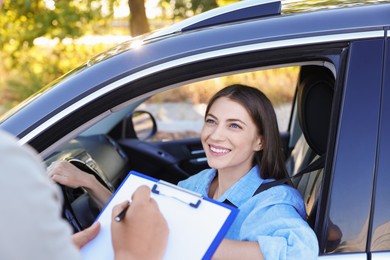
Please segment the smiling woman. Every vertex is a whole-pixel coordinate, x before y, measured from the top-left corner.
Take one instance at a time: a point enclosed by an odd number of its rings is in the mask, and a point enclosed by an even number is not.
[[[209,166],[218,169],[218,174],[229,176],[232,178],[230,183],[223,185],[221,183],[215,185],[220,195],[216,197],[216,192],[209,192],[209,196],[216,199],[226,191],[233,182],[237,181],[241,177],[242,173],[248,172],[252,167],[253,158],[254,152],[262,150],[264,141],[261,131],[258,131],[253,121],[242,105],[226,97],[221,97],[212,105],[206,115],[201,137],[202,142],[207,158]],[[228,187],[222,187],[227,185]]]
[[[201,135],[202,146],[205,151],[208,163],[211,169],[207,169],[179,183],[178,185],[219,201],[240,208],[238,216],[214,255],[215,259],[235,258],[262,259],[279,259],[282,255],[289,259],[314,259],[318,254],[318,243],[314,232],[305,221],[306,215],[303,201],[297,190],[288,185],[281,185],[268,190],[262,193],[254,195],[257,188],[264,183],[288,177],[284,164],[275,112],[269,99],[258,89],[241,85],[232,85],[221,90],[212,97],[206,110],[205,121]]]

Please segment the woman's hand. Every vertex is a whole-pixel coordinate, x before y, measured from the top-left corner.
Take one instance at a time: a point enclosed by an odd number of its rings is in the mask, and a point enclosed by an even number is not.
[[[60,184],[74,189],[81,187],[85,188],[90,195],[101,208],[108,202],[111,197],[112,193],[97,180],[93,175],[83,171],[78,168],[71,163],[67,161],[56,161],[51,163],[47,170],[50,178],[55,182]]]
[[[68,161],[56,161],[51,163],[47,170],[50,178],[55,182],[68,187],[75,189],[75,188],[84,187],[88,188],[93,180],[90,178],[94,178],[94,176],[81,170]]]

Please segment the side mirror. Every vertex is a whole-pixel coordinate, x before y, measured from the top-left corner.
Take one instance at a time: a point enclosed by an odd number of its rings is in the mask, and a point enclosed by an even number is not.
[[[152,114],[146,111],[140,111],[142,110],[138,111],[134,111],[131,116],[131,120],[130,124],[134,127],[132,127],[135,135],[139,140],[146,140],[154,136],[157,132],[157,125],[155,120]]]

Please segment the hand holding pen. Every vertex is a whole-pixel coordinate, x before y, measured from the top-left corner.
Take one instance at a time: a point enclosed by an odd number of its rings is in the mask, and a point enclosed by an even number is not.
[[[146,186],[139,186],[133,194],[131,204],[127,201],[117,205],[113,208],[111,229],[112,233],[112,241],[115,254],[115,259],[130,259],[129,255],[135,259],[162,259],[166,249],[167,241],[169,232],[167,223],[165,219],[162,215],[155,200],[150,195],[150,188]]]
[[[130,205],[130,203],[128,200],[126,204],[124,207],[115,218],[115,221],[119,222],[124,218],[127,211]]]

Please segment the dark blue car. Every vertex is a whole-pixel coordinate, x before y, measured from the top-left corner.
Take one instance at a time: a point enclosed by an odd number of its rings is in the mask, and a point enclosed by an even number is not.
[[[320,248],[320,258],[343,259],[390,259],[390,12],[390,4],[364,5],[295,13],[277,1],[242,1],[236,4],[207,12],[162,30],[123,43],[98,55],[54,82],[2,118],[0,128],[19,137],[21,144],[31,144],[41,155],[47,164],[55,160],[68,160],[92,174],[111,190],[115,190],[131,169],[174,183],[208,167],[198,134],[202,119],[203,104],[158,102],[176,93],[177,89],[190,89],[201,95],[210,85],[221,86],[230,82],[266,86],[264,90],[275,103],[287,166],[295,184],[305,200],[308,221],[317,235]],[[99,209],[84,190],[63,187],[66,198],[64,215],[77,231],[90,225],[99,213]],[[280,78],[280,71],[287,72],[288,78]]]

